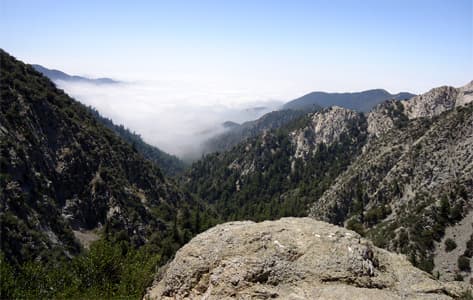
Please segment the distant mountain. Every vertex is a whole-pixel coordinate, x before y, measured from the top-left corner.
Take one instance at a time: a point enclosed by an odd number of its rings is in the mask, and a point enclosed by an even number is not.
[[[396,94],[391,94],[382,89],[374,89],[361,92],[349,93],[337,93],[313,92],[288,102],[282,106],[281,110],[270,112],[264,115],[257,120],[245,122],[239,126],[223,126],[229,130],[209,139],[204,145],[204,153],[209,153],[219,151],[226,151],[246,139],[260,134],[265,130],[270,130],[279,128],[287,124],[296,118],[304,114],[318,111],[332,106],[336,106],[361,112],[367,112],[376,105],[387,100],[403,100],[413,98],[414,94],[403,92]]]
[[[60,81],[79,82],[97,84],[116,84],[120,82],[110,78],[90,78],[73,75],[70,75],[61,71],[53,69],[49,69],[43,66],[35,64],[30,65],[37,71],[41,73],[50,79],[50,80],[55,81],[62,80]]]
[[[222,124],[222,125],[225,129],[229,129],[236,128],[240,126],[241,125],[237,123],[232,121],[227,121]]]
[[[409,99],[416,95],[405,92],[403,92],[396,94],[391,94],[385,90],[381,89],[374,89],[360,92],[348,93],[337,93],[317,92],[313,92],[291,101],[287,103],[283,106],[283,109],[304,110],[310,110],[315,105],[326,107],[334,106],[334,105],[362,112],[366,112],[373,108],[376,105],[382,102],[390,99],[401,100]]]
[[[234,122],[228,121],[223,124],[226,131],[218,135],[211,138],[204,143],[204,154],[209,153],[229,150],[239,143],[249,138],[255,137],[265,131],[279,128],[289,123],[304,114],[304,112],[299,110],[281,110],[267,113],[258,119],[252,121],[248,121],[240,125]]]

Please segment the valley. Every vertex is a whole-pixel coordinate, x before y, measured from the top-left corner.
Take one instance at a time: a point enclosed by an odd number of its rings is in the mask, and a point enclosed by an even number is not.
[[[0,126],[1,148],[1,269],[3,298],[142,298],[147,291],[152,298],[207,297],[214,299],[235,295],[251,295],[266,299],[277,297],[324,295],[325,300],[350,290],[354,295],[393,298],[417,296],[423,299],[468,299],[468,286],[472,283],[473,141],[473,81],[460,88],[441,86],[417,96],[406,93],[394,95],[378,90],[349,94],[316,94],[315,100],[291,101],[282,109],[265,114],[261,118],[241,124],[229,123],[227,132],[210,138],[206,155],[189,165],[142,140],[139,134],[130,131],[70,97],[43,74],[1,50],[1,113]],[[339,249],[341,262],[332,261],[324,256],[313,258],[322,275],[316,275],[303,268],[303,262],[315,254],[300,246],[307,243],[326,250]],[[369,107],[340,107],[329,101],[340,101],[340,95],[353,98],[354,103],[368,97]],[[260,249],[263,260],[231,245],[246,245]],[[183,261],[195,260],[194,251],[201,252],[205,259],[183,270]],[[403,276],[411,276],[419,282],[406,292]],[[456,244],[456,251],[440,251],[448,239]],[[216,232],[226,232],[223,242]],[[352,254],[357,241],[363,245]],[[299,277],[305,280],[295,285],[291,284]],[[205,264],[218,265],[215,269],[206,268]],[[220,256],[214,263],[205,261]]]

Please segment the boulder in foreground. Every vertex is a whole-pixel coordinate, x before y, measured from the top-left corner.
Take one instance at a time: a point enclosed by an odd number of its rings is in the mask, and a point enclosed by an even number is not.
[[[450,283],[443,283],[434,279],[428,274],[412,266],[405,257],[375,247],[356,233],[340,227],[308,218],[284,218],[277,221],[253,222],[232,222],[216,226],[197,236],[177,252],[175,259],[171,262],[158,278],[157,282],[148,292],[144,299],[270,299],[274,298],[287,299],[450,299],[460,296],[468,287]]]

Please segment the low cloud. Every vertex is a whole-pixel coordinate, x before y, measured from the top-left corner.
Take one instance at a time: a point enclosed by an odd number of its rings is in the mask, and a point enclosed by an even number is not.
[[[105,85],[98,85],[87,83],[56,81],[57,85],[71,96],[86,105],[94,107],[104,116],[110,118],[117,124],[121,124],[141,135],[145,141],[165,151],[186,159],[200,157],[202,143],[211,136],[223,131],[222,123],[229,120],[240,123],[249,120],[255,119],[267,112],[277,108],[282,102],[269,99],[253,99],[255,93],[248,91],[217,90],[177,81],[157,81],[135,82]]]

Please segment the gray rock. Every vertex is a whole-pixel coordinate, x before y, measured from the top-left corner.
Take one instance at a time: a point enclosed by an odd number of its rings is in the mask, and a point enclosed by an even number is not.
[[[284,218],[277,221],[267,221],[260,223],[246,222],[233,222],[219,225],[199,235],[178,251],[175,258],[148,292],[144,299],[268,299],[272,298],[287,299],[450,299],[461,294],[465,286],[442,283],[433,279],[430,275],[412,266],[405,257],[377,248],[354,232],[323,222],[307,218]]]

